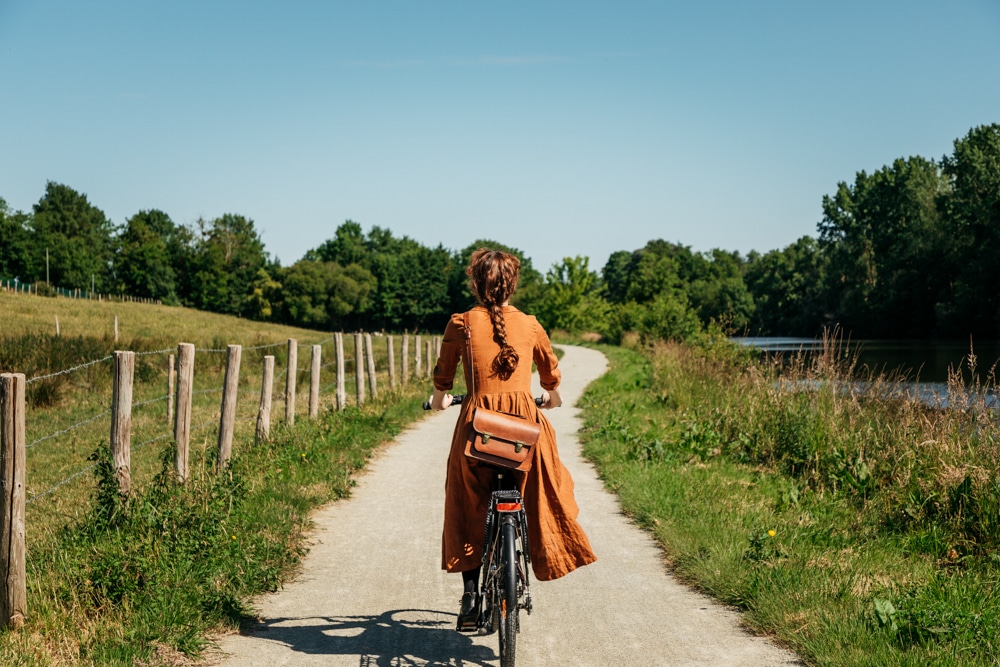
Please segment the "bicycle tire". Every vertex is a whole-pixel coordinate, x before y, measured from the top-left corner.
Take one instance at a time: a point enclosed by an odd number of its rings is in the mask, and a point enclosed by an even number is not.
[[[503,593],[501,598],[499,626],[500,667],[514,667],[516,651],[516,636],[519,629],[518,624],[518,571],[516,539],[516,527],[512,521],[505,521],[501,528],[502,546],[502,583]]]

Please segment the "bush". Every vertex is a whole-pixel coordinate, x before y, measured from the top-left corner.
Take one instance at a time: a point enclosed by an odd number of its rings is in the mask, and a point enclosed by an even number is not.
[[[644,342],[651,342],[657,340],[685,340],[701,331],[701,325],[696,313],[689,307],[685,299],[667,294],[660,294],[651,302],[641,304],[633,302],[615,305],[611,310],[607,329],[603,332],[611,342],[620,343],[625,333],[632,332],[638,333]]]

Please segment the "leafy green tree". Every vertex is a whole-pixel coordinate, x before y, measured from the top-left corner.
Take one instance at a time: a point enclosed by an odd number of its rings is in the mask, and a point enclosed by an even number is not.
[[[823,198],[823,218],[819,225],[820,241],[829,258],[830,297],[842,324],[860,335],[929,337],[935,330],[934,306],[945,281],[942,248],[943,229],[937,201],[948,187],[938,164],[920,157],[905,159],[900,159],[870,175],[863,171],[857,174],[853,185],[839,182],[836,195]]]
[[[283,288],[283,307],[289,323],[309,327],[325,326],[330,320],[327,305],[334,267],[339,267],[333,262],[326,262],[303,259],[289,267],[283,274],[282,284]]]
[[[704,255],[693,255],[690,265],[696,270],[685,290],[692,307],[698,314],[700,321],[706,324],[714,322],[725,325],[729,330],[736,332],[745,332],[749,326],[755,307],[752,295],[747,288],[743,276],[743,261],[739,253],[714,249]]]
[[[949,334],[996,338],[1000,333],[1000,299],[996,287],[1000,278],[1000,203],[1000,123],[975,127],[964,137],[955,142],[952,155],[943,159],[943,170],[951,188],[943,200],[949,225],[947,256],[954,275],[954,281],[939,306],[943,329]]]
[[[26,258],[29,242],[29,217],[24,213],[11,211],[6,201],[0,197],[0,278],[10,279],[15,278],[23,279],[26,274]]]
[[[442,329],[449,313],[449,287],[453,264],[453,255],[441,246],[429,248],[407,237],[395,239],[389,231],[375,226],[368,235],[368,246],[371,257],[370,268],[377,281],[376,291],[372,298],[371,327],[385,329],[413,328]]]
[[[450,293],[455,265],[453,254],[442,247],[429,248],[407,237],[397,238],[390,231],[376,226],[365,236],[359,223],[348,220],[337,229],[334,237],[307,254],[307,258],[336,263],[344,267],[356,266],[369,272],[376,282],[363,310],[355,312],[349,319],[359,327],[375,329],[442,329],[450,312]]]
[[[621,304],[614,304],[609,315],[609,323],[604,335],[612,342],[619,344],[625,334],[631,332],[637,333],[643,341],[648,342],[659,340],[684,340],[698,333],[702,327],[697,315],[689,306],[684,295],[667,292],[659,295],[649,302],[639,303],[632,301]]]
[[[135,296],[157,299],[169,304],[178,303],[176,267],[182,269],[189,261],[188,255],[191,233],[184,228],[177,227],[166,213],[158,210],[141,211],[128,219],[118,239],[119,248],[115,263],[115,273],[123,293]]]
[[[187,304],[205,310],[228,314],[241,315],[248,312],[248,306],[259,270],[268,268],[268,258],[252,220],[236,214],[226,214],[209,222],[198,220],[198,236],[194,242],[190,271],[186,275],[183,293]]]
[[[275,304],[280,304],[282,297],[282,284],[271,277],[267,270],[260,268],[252,286],[252,290],[247,302],[246,308],[248,317],[255,320],[264,321],[272,320],[275,316],[276,312]]]
[[[612,303],[625,303],[628,298],[628,291],[630,280],[630,265],[634,254],[627,251],[617,251],[611,254],[602,271],[606,298]]]
[[[357,264],[351,264],[333,273],[330,289],[329,312],[331,316],[329,327],[332,329],[359,328],[365,324],[364,320],[352,315],[356,313],[366,313],[369,309],[369,300],[378,283],[371,272]]]
[[[49,256],[49,282],[59,287],[89,289],[92,283],[98,291],[108,291],[113,287],[112,262],[114,253],[113,226],[101,210],[90,204],[86,196],[67,186],[49,181],[44,195],[34,207],[30,222],[31,240],[26,253],[25,279],[34,281],[46,279],[46,250]]]
[[[368,305],[368,299],[375,286],[375,280],[370,272],[357,264],[341,267],[338,263],[307,259],[303,259],[282,271],[282,309],[285,321],[301,326],[317,328],[340,329],[358,325],[357,314],[365,311]]]
[[[360,224],[348,219],[336,229],[334,238],[327,240],[312,252],[312,256],[322,261],[335,262],[343,266],[354,264],[366,267],[371,258],[370,251]]]
[[[571,258],[567,257],[552,267],[547,273],[537,316],[542,325],[549,329],[559,329],[574,333],[586,331],[602,331],[607,328],[608,306],[601,294],[602,286],[598,274],[589,269],[589,258],[578,256]]]
[[[655,240],[647,243],[645,247],[634,252],[626,270],[624,300],[640,303],[648,303],[662,295],[678,295],[683,293],[685,285],[682,275],[683,268],[681,258],[677,257],[685,250],[660,240]]]
[[[692,309],[704,324],[713,321],[724,323],[735,330],[743,330],[748,326],[754,310],[753,299],[743,280],[743,261],[738,253],[715,249],[707,253],[693,253],[689,247],[660,240],[651,240],[642,248],[631,253],[620,251],[612,254],[602,271],[607,299],[614,304],[635,304],[639,306],[656,302],[661,315],[671,310],[685,315],[674,319],[678,322],[686,321],[687,311]],[[618,322],[637,322],[635,305],[620,311],[625,314]],[[679,330],[686,330],[686,326],[680,326]]]
[[[751,253],[744,269],[744,280],[755,302],[755,309],[749,328],[750,333],[756,335],[816,336],[827,322],[828,309],[825,304],[826,258],[816,238],[804,236],[782,250],[773,250],[762,255]]]

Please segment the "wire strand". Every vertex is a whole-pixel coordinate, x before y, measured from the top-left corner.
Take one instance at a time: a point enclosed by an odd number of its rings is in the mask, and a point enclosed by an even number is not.
[[[48,495],[73,480],[77,478],[96,467],[98,463],[94,463],[67,478],[45,491],[34,495],[25,501],[25,505],[28,505],[39,499]]]
[[[132,407],[133,411],[136,408],[155,403],[169,399],[169,394],[165,394],[156,398],[136,403],[133,403]]]
[[[29,384],[54,377],[71,373],[81,369],[101,363],[112,359],[114,355],[109,355],[105,357],[97,360],[84,363],[77,366],[42,376],[37,376],[26,381],[25,384]]]
[[[93,422],[105,416],[110,415],[111,410],[107,410],[95,416],[77,423],[65,429],[56,432],[38,439],[27,445],[26,445],[25,449],[29,449],[38,444],[47,440],[54,438],[72,431],[80,427]]]

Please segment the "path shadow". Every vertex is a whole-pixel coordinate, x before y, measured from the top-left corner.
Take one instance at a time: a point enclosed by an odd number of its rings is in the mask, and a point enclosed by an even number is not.
[[[357,655],[360,667],[394,667],[400,665],[416,665],[460,667],[488,667],[497,664],[498,658],[495,650],[474,644],[470,637],[455,631],[456,615],[438,611],[411,609],[390,610],[378,615],[330,617],[303,617],[273,618],[246,628],[245,634],[286,645],[292,650],[311,655]]]

